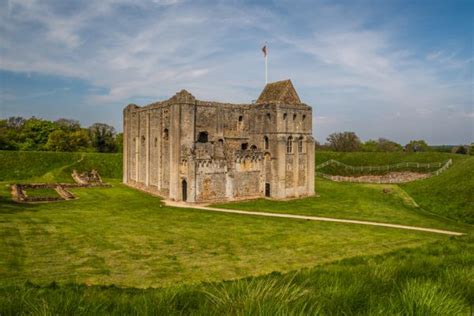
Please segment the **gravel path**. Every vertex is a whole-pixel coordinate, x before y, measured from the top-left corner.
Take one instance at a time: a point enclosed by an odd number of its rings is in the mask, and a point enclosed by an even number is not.
[[[204,210],[218,212],[247,215],[258,216],[275,217],[306,220],[317,221],[333,222],[353,224],[376,226],[418,231],[419,231],[457,236],[465,235],[463,233],[445,230],[412,226],[367,221],[353,220],[342,219],[323,217],[299,215],[280,213],[259,212],[227,209],[215,208],[206,206],[192,205],[189,204],[171,201],[164,201],[166,205],[175,207]]]

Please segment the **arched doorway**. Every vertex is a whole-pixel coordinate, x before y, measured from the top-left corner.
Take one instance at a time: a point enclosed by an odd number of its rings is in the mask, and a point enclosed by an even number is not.
[[[187,182],[184,178],[182,181],[182,199],[183,201],[187,201]]]

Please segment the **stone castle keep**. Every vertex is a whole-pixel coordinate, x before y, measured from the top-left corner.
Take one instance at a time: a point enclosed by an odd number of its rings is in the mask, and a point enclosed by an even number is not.
[[[251,104],[231,104],[196,100],[189,92],[182,90],[170,99],[141,107],[130,103],[124,110],[124,149],[123,182],[128,185],[154,193],[171,200],[193,202],[210,202],[265,197],[280,199],[314,195],[314,141],[312,135],[312,108],[301,102],[290,80],[286,80],[267,84],[257,101]]]

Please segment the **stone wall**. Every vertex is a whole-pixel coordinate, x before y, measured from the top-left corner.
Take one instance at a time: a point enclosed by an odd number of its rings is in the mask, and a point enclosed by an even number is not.
[[[129,105],[124,110],[124,183],[155,193],[170,199],[197,202],[251,198],[264,196],[266,186],[270,198],[283,198],[314,194],[314,142],[312,137],[311,108],[303,103],[287,104],[283,103],[235,104],[200,101],[187,92],[183,90],[168,100],[154,103],[144,107]],[[292,138],[292,145],[289,151],[288,138]]]

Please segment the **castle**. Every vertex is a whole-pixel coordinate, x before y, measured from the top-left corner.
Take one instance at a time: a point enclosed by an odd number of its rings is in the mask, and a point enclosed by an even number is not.
[[[314,140],[312,136],[312,108],[301,102],[290,80],[286,80],[267,84],[256,102],[251,104],[234,104],[200,101],[184,89],[168,100],[141,107],[131,103],[123,110],[124,138],[123,181],[127,185],[147,191],[175,201],[200,202],[208,202],[234,200],[264,197],[279,199],[314,195]]]

